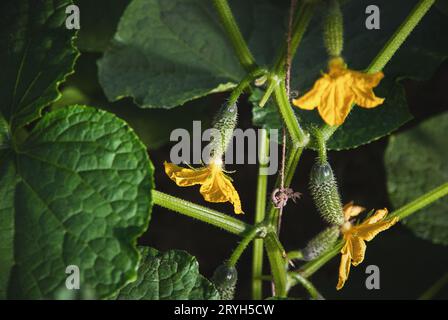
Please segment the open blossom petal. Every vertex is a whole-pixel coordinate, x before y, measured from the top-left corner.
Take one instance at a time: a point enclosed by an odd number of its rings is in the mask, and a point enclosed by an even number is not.
[[[316,108],[320,103],[322,95],[325,91],[331,84],[331,80],[328,76],[320,79],[316,81],[312,89],[307,93],[299,99],[294,99],[293,102],[296,106],[298,106],[302,109],[308,110],[312,110]]]
[[[221,171],[216,170],[211,174],[215,176],[213,176],[209,179],[201,186],[200,191],[206,201],[213,202],[229,202],[233,204],[234,208],[234,212],[237,214],[243,213],[241,206],[240,198],[238,193],[234,187],[229,177],[228,177]]]
[[[344,205],[343,209],[345,220],[348,221],[352,218],[358,216],[361,212],[365,211],[365,208],[357,205],[355,205],[353,201],[350,202]]]
[[[179,186],[185,187],[186,186],[191,186],[199,184],[203,184],[211,174],[210,168],[206,167],[200,168],[198,169],[184,168],[171,163],[165,162],[164,165],[166,174]]]
[[[387,209],[382,209],[378,210],[370,217],[366,219],[359,225],[352,225],[349,219],[357,215],[365,209],[354,205],[352,202],[344,206],[345,223],[341,230],[342,231],[345,243],[341,251],[341,261],[339,269],[339,277],[337,287],[338,290],[342,288],[347,279],[350,268],[350,264],[357,266],[364,260],[366,249],[366,245],[365,241],[371,241],[379,232],[386,230],[395,224],[398,220],[398,218],[386,219],[388,213]]]
[[[398,218],[395,218],[391,219],[375,223],[376,224],[363,224],[361,225],[356,228],[357,236],[365,240],[366,241],[370,241],[379,233],[388,229],[396,223],[398,222]]]
[[[188,168],[184,168],[171,163],[165,162],[164,165],[166,174],[179,186],[186,186],[201,185],[200,192],[206,201],[215,203],[222,202],[229,202],[233,204],[235,213],[238,214],[243,213],[239,196],[229,177],[227,177],[223,171],[221,166],[213,163],[205,167],[196,169]]]
[[[338,283],[336,287],[337,290],[339,290],[344,286],[345,282],[348,278],[350,270],[351,262],[351,255],[349,249],[349,245],[347,242],[342,249],[341,252],[341,259],[339,269],[339,274]]]
[[[366,245],[363,239],[359,237],[350,237],[349,243],[350,243],[351,254],[352,258],[352,263],[355,267],[356,266],[361,263],[364,259],[365,254],[366,250]]]
[[[360,106],[366,108],[373,108],[383,103],[385,99],[377,97],[376,96],[373,91],[373,88],[376,87],[384,76],[383,72],[379,72],[372,74],[367,74],[359,72],[353,71],[352,70],[351,74],[353,81],[352,87],[351,88],[354,94],[355,98],[355,103]]]
[[[320,115],[325,122],[331,125],[338,125],[342,124],[350,111],[350,109],[355,100],[355,94],[348,88],[347,83],[350,79],[349,74],[345,74],[332,81],[326,90],[322,93],[320,102],[318,109]]]

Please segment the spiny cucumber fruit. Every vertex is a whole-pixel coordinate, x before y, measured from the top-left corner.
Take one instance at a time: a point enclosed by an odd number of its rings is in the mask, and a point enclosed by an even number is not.
[[[238,111],[236,103],[232,105],[224,104],[215,116],[213,124],[213,128],[219,131],[221,139],[220,141],[212,141],[212,150],[214,150],[216,156],[220,157],[224,154],[232,138],[234,130],[236,126],[237,122],[237,117]]]
[[[336,180],[334,176],[333,172],[329,163],[325,161],[323,162],[317,161],[313,166],[311,170],[310,181],[310,190],[315,204],[319,212],[323,219],[332,225],[336,225],[341,226],[344,222],[344,218],[342,206]]]
[[[339,226],[332,226],[327,228],[321,232],[308,242],[307,246],[302,250],[303,258],[306,261],[310,261],[315,259],[330,248],[335,243],[339,236],[340,232]]]
[[[226,264],[221,264],[215,271],[212,278],[212,281],[219,293],[222,300],[233,300],[238,276],[237,269],[233,266],[229,266]]]

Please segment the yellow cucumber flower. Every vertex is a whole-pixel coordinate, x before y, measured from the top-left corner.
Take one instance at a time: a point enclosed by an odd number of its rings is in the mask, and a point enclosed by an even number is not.
[[[302,109],[308,110],[312,110],[317,107],[320,115],[327,124],[332,126],[341,125],[345,120],[353,103],[365,108],[373,108],[383,103],[384,99],[376,97],[373,90],[379,83],[384,76],[383,72],[378,72],[370,74],[355,71],[348,69],[342,58],[338,57],[330,60],[328,65],[329,73],[324,73],[320,79],[316,81],[312,89],[300,98],[293,100],[293,104]]]
[[[365,241],[370,241],[380,232],[386,230],[395,224],[399,218],[385,219],[388,213],[386,208],[378,210],[371,216],[358,225],[352,225],[350,219],[358,215],[365,210],[363,207],[357,206],[350,202],[344,206],[345,223],[342,225],[341,230],[345,242],[343,247],[341,250],[341,260],[339,270],[339,277],[336,289],[339,290],[343,287],[345,282],[348,278],[351,265],[356,266],[360,264],[364,259],[366,249],[366,245]]]
[[[191,168],[184,168],[171,163],[166,162],[164,163],[165,171],[169,178],[175,182],[178,186],[187,187],[185,186],[201,185],[200,192],[206,201],[215,203],[222,202],[229,202],[233,204],[235,213],[239,214],[243,213],[240,200],[239,195],[232,183],[232,179],[224,173],[222,160],[217,160],[211,161],[209,165],[197,169]]]

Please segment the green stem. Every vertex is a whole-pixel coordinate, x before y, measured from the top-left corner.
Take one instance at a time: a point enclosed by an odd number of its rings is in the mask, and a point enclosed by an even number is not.
[[[280,81],[280,78],[276,75],[270,76],[268,84],[268,85],[263,96],[259,102],[259,107],[264,107],[266,103],[267,103],[273,92],[275,88],[279,85]]]
[[[255,224],[262,222],[265,218],[267,191],[268,175],[264,174],[264,170],[267,166],[267,160],[269,152],[269,139],[265,130],[261,131],[261,141],[259,153],[259,161],[260,163],[258,177],[256,195]],[[252,297],[254,300],[258,300],[262,299],[262,282],[261,278],[263,269],[263,245],[264,239],[255,239],[253,245],[252,277]]]
[[[290,260],[298,260],[303,259],[303,256],[302,251],[298,250],[294,250],[296,251],[291,251],[287,253],[287,258]]]
[[[288,275],[290,281],[293,280],[295,284],[296,283],[300,283],[308,292],[311,298],[311,299],[318,300],[323,300],[324,298],[323,297],[316,288],[311,281],[304,277],[300,274],[295,272],[289,272]],[[290,289],[288,286],[288,290]]]
[[[447,182],[423,195],[419,197],[413,201],[391,213],[388,217],[389,219],[392,218],[397,217],[400,219],[407,217],[421,209],[425,207],[448,194],[448,182]],[[334,247],[330,249],[325,253],[316,259],[305,264],[298,270],[295,272],[299,272],[303,277],[307,278],[313,274],[334,257],[339,253],[343,245],[343,240],[341,240],[336,243]]]
[[[371,63],[367,69],[367,73],[372,73],[376,72],[381,71],[390,60],[396,52],[401,46],[414,29],[432,6],[436,0],[421,0],[413,9],[408,16],[388,41],[379,53],[374,59]]]
[[[228,103],[229,107],[237,102],[239,98],[255,79],[267,73],[266,69],[258,68],[253,71],[248,73],[232,91],[229,98]]]
[[[254,58],[248,47],[247,43],[244,39],[233,15],[227,0],[212,0],[217,10],[220,17],[222,23],[230,39],[235,50],[239,60],[241,64],[246,70],[250,72],[256,68],[256,63]]]
[[[231,233],[241,236],[245,236],[248,231],[255,228],[235,218],[211,209],[178,198],[153,189],[152,194],[153,200],[155,204],[193,218],[210,224],[223,229]]]
[[[313,128],[312,130],[314,141],[313,141],[316,147],[318,154],[318,156],[320,163],[325,163],[327,160],[327,153],[326,140],[324,137],[324,135],[321,130],[317,128]]]
[[[366,70],[367,73],[374,73],[382,70],[391,59],[424,16],[433,4],[434,4],[435,0],[421,0],[413,9],[407,17],[377,55],[372,61]],[[340,127],[336,126],[330,126],[326,124],[321,128],[327,140],[331,137],[334,132]]]
[[[282,249],[278,244],[279,242],[276,236],[275,231],[271,231],[266,235],[265,242],[265,246],[270,264],[272,277],[274,282],[275,292],[275,297],[286,297],[287,281],[286,271],[285,266],[285,260],[284,255],[285,253]]]
[[[306,146],[309,141],[309,137],[307,133],[302,129],[300,125],[290,104],[287,94],[284,80],[282,80],[279,85],[275,87],[274,91],[275,99],[279,109],[281,115],[285,123],[294,146],[302,147]]]
[[[292,181],[294,175],[303,150],[303,148],[299,148],[296,146],[294,146],[290,148],[286,163],[285,165],[284,180],[285,187],[289,187]]]
[[[390,218],[397,217],[401,219],[405,218],[424,207],[441,198],[448,195],[448,182],[432,190],[409,203],[397,210],[393,212],[390,216]]]
[[[443,277],[438,280],[428,289],[420,296],[418,300],[430,300],[436,296],[444,286],[448,285],[448,273],[446,273]]]
[[[256,238],[260,231],[258,228],[252,228],[243,238],[233,252],[227,263],[228,266],[231,267],[235,266],[237,263],[242,254],[250,243]]]
[[[289,53],[288,50],[288,43],[286,40],[280,49],[272,68],[268,83],[268,87],[259,104],[262,108],[264,106],[277,86],[280,84],[280,80],[284,78],[285,73],[285,67],[288,55],[293,58],[309,24],[314,12],[315,4],[310,4],[302,3],[298,8],[298,15],[294,21],[291,33],[291,40],[289,43]]]

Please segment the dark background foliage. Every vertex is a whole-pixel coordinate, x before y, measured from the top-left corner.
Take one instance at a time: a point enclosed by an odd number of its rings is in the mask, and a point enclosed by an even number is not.
[[[326,298],[381,299],[416,299],[447,271],[448,253],[446,248],[418,238],[401,224],[375,238],[368,246],[365,262],[352,270],[350,277],[343,290],[336,292],[335,287],[337,281],[338,259],[333,260],[315,274],[312,279],[317,287]],[[206,204],[196,188],[178,188],[163,172],[163,161],[168,160],[171,144],[164,144],[172,128],[182,127],[191,128],[191,120],[202,120],[204,129],[216,110],[227,99],[227,94],[217,94],[189,103],[181,108],[170,110],[141,110],[129,98],[113,103],[108,102],[98,82],[96,61],[101,57],[101,53],[90,52],[95,50],[84,50],[76,65],[75,74],[70,77],[64,87],[63,100],[57,105],[63,105],[69,102],[83,102],[110,110],[129,122],[148,146],[148,151],[155,167],[155,180],[157,189],[193,202],[206,205],[226,213],[233,214],[229,204]],[[202,274],[210,277],[214,269],[228,257],[240,239],[223,231],[155,206],[148,232],[140,239],[139,244],[152,246],[162,251],[175,248],[185,250],[198,258]],[[386,189],[386,179],[383,161],[384,151],[387,145],[387,137],[354,150],[330,152],[329,156],[340,185],[340,190],[345,203],[351,200],[368,208],[391,208]],[[308,150],[303,156],[292,183],[294,190],[304,194],[297,204],[289,203],[284,212],[281,235],[281,239],[288,251],[300,248],[324,226],[313,205],[307,188],[309,171],[316,155]],[[407,97],[414,119],[403,127],[400,131],[414,126],[429,117],[446,110],[448,103],[446,88],[448,81],[448,63],[444,63],[429,81],[421,82],[407,80],[405,84]],[[250,223],[254,217],[255,191],[257,171],[257,165],[227,166],[227,170],[237,170],[233,175],[246,215],[237,217]],[[251,250],[247,250],[238,264],[239,277],[237,298],[250,298],[251,268]],[[366,277],[365,268],[371,264],[379,266],[381,271],[381,290],[367,290],[364,283]],[[244,129],[252,126],[251,106],[243,97],[240,104],[240,116],[239,127]],[[444,289],[436,298],[448,298],[448,288]],[[304,296],[304,292],[299,288],[292,290],[292,295]],[[86,41],[86,47],[93,42],[81,33],[80,41]],[[269,190],[273,189],[274,177],[270,178]],[[267,282],[264,295],[269,295],[270,288]],[[113,34],[106,28],[101,28],[102,32]],[[267,260],[265,266],[268,272]]]

